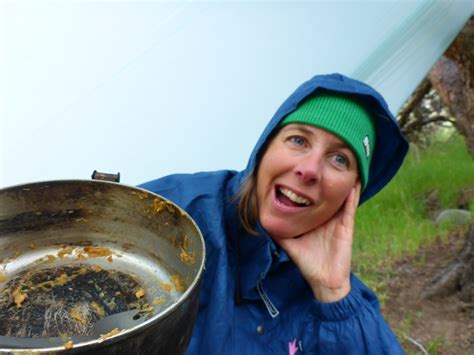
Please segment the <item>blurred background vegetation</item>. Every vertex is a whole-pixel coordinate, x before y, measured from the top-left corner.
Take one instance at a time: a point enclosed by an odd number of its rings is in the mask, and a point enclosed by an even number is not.
[[[354,271],[378,293],[383,305],[386,281],[390,276],[390,267],[397,258],[415,253],[420,247],[425,246],[437,238],[446,238],[452,231],[464,227],[457,225],[435,224],[436,214],[447,209],[458,209],[469,210],[474,216],[474,76],[474,17],[471,17],[457,37],[408,99],[396,117],[402,130],[410,143],[410,151],[400,171],[385,189],[360,207],[357,214],[354,244]]]
[[[474,349],[474,211],[474,79],[474,21],[472,16],[465,27],[403,106],[397,116],[401,128],[410,143],[410,151],[397,176],[379,193],[361,206],[357,212],[354,240],[353,271],[378,294],[383,312],[392,315],[397,314],[397,321],[391,325],[407,354],[446,354],[473,353]],[[447,258],[451,264],[438,266],[441,272],[432,276],[433,266]],[[457,322],[456,334],[447,335],[452,319]],[[438,254],[428,254],[424,251],[441,244]],[[454,218],[443,219],[448,213],[465,218],[461,223]],[[418,280],[416,269],[425,271],[426,279]],[[454,243],[463,244],[462,248],[448,248]],[[443,324],[436,329],[428,324]],[[449,303],[454,303],[454,307],[441,307]],[[405,304],[407,295],[412,302]],[[455,294],[448,300],[445,296]],[[403,283],[397,283],[402,278]]]
[[[413,255],[420,247],[425,246],[437,238],[446,238],[449,233],[465,226],[443,224],[439,225],[435,223],[432,208],[444,210],[459,208],[459,198],[463,191],[474,188],[474,165],[463,138],[454,127],[449,128],[439,128],[430,133],[428,145],[420,147],[412,142],[410,151],[400,171],[391,183],[382,191],[359,208],[356,219],[356,232],[354,238],[354,270],[378,295],[383,305],[386,282],[391,277],[390,268],[400,256]],[[474,215],[474,204],[472,200],[467,207]],[[431,206],[434,202],[438,206]]]

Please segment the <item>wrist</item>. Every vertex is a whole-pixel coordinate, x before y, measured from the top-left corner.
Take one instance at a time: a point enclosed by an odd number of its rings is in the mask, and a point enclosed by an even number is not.
[[[327,303],[336,302],[342,299],[348,295],[351,291],[350,282],[340,288],[334,289],[336,288],[329,288],[321,285],[317,285],[311,288],[316,299],[320,302]]]

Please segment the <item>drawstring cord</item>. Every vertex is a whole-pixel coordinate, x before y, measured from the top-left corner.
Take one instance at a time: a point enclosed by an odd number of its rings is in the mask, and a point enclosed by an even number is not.
[[[278,309],[276,307],[271,301],[268,296],[265,292],[262,285],[262,274],[259,276],[261,276],[257,284],[257,290],[269,313],[272,318],[276,318],[279,314],[280,313]]]

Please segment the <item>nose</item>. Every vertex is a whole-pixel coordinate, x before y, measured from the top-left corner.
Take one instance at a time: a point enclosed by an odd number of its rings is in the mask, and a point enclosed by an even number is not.
[[[313,184],[321,180],[321,176],[323,168],[323,156],[317,152],[313,152],[300,157],[294,169],[296,177],[306,184]]]

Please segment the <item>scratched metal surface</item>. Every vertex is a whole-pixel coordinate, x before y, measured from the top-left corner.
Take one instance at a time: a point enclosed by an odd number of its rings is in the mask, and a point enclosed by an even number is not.
[[[143,289],[152,316],[149,320],[101,342],[92,341],[74,345],[75,351],[88,351],[92,348],[112,349],[120,343],[124,351],[131,351],[124,344],[134,344],[130,338],[142,337],[148,328],[160,328],[160,334],[165,330],[167,341],[161,340],[161,345],[171,341],[169,334],[174,331],[177,344],[171,346],[174,351],[187,344],[189,339],[181,339],[180,333],[190,335],[195,311],[182,315],[183,320],[173,319],[181,313],[180,307],[197,308],[197,290],[204,263],[204,244],[200,231],[190,217],[178,207],[156,195],[143,190],[115,183],[94,181],[69,180],[45,182],[15,186],[0,191],[0,293],[5,290],[10,281],[41,270],[79,266],[94,267],[130,275]],[[179,329],[161,329],[160,324],[170,317]],[[154,343],[161,337],[155,336],[139,344]],[[28,297],[15,307],[22,308],[28,306]],[[40,350],[55,352],[65,350],[61,347]],[[3,296],[10,298],[9,307],[13,307],[11,293]],[[156,344],[148,350],[154,352],[160,347]],[[135,344],[134,351],[141,352]]]

